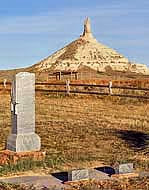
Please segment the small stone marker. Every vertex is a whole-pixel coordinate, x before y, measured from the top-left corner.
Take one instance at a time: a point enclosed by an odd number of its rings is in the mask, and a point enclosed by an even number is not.
[[[125,164],[120,164],[116,169],[116,173],[121,174],[125,174],[134,172],[133,171],[133,163],[127,163]]]
[[[77,181],[87,179],[89,179],[89,174],[88,169],[83,169],[81,170],[75,170],[68,172],[68,181]]]
[[[40,149],[40,138],[35,132],[35,74],[26,72],[19,72],[14,78],[12,86],[11,97],[11,108],[12,128],[11,133],[7,141],[7,149],[11,151],[20,152],[35,151],[39,151]]]
[[[139,175],[140,178],[149,177],[149,172],[145,172],[147,171],[143,172],[140,172]]]

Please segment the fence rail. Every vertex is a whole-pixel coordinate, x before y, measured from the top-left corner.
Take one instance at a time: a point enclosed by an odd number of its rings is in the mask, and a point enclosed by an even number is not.
[[[83,84],[71,83],[68,85],[72,86],[76,86],[77,88],[77,86],[84,87],[98,87],[105,88],[109,88],[109,85],[105,85],[91,84]],[[136,90],[149,91],[149,88],[144,88],[134,87],[120,86],[113,86],[110,88],[117,89],[121,89]],[[53,85],[60,86],[64,86],[67,84],[65,83],[36,83],[36,85],[42,85],[40,86],[44,85],[55,86]]]
[[[106,96],[110,95],[110,96],[125,97],[132,98],[145,99],[149,99],[149,96],[141,96],[137,95],[123,94],[115,94],[103,93],[97,92],[91,91],[93,92],[87,91],[78,91],[78,90],[76,91],[72,90],[68,93],[77,94],[82,94],[95,95],[99,95],[103,96],[102,95]],[[44,92],[51,93],[49,92],[54,93],[63,93],[68,94],[66,90],[54,90],[40,89],[36,89],[37,92]]]
[[[45,82],[41,83],[38,82],[34,85],[36,85],[36,92],[40,92],[55,93],[64,93],[69,95],[70,94],[82,94],[97,95],[101,95],[108,96],[108,95],[112,96],[123,97],[136,98],[149,99],[149,92],[148,94],[149,88],[132,87],[126,86],[118,86],[112,85],[112,83],[107,84],[109,85],[95,84],[82,84],[72,83],[68,80],[67,79],[66,83],[62,82],[52,83]],[[128,94],[128,91],[127,94],[113,93],[112,90],[114,89],[131,90],[131,91],[136,92],[136,91],[138,92],[140,91],[146,93],[147,95],[142,95],[136,94],[138,95]],[[74,87],[93,87],[98,89],[95,91],[91,91],[87,89],[86,90],[74,89],[76,90],[71,89]],[[64,88],[62,89],[48,89],[49,87],[52,88],[55,86],[55,87]],[[109,91],[107,92],[100,92],[100,89],[106,89]],[[11,86],[11,84],[10,82],[6,84],[10,86]],[[4,90],[9,91],[11,90],[7,88]],[[1,81],[0,86],[3,85],[4,85]],[[0,88],[1,91],[4,88]]]
[[[67,83],[36,83],[36,91],[46,92],[49,93],[58,93],[75,94],[83,94],[107,96],[109,95],[111,96],[124,97],[144,99],[149,99],[149,93],[148,96],[139,95],[125,94],[113,93],[112,90],[115,89],[130,90],[134,92],[135,91],[148,92],[149,90],[149,88],[132,87],[126,86],[118,86],[112,85],[112,83],[107,84],[109,85],[93,84],[83,84],[71,83],[67,81],[65,82]],[[92,87],[97,88],[98,91],[94,91],[82,90],[74,90],[70,89],[73,87]],[[58,86],[62,87],[62,86],[66,89],[54,89],[56,90],[50,89],[41,89],[37,87],[41,87],[44,86],[45,88],[49,86]],[[100,92],[100,88],[103,89],[108,89],[108,92]]]

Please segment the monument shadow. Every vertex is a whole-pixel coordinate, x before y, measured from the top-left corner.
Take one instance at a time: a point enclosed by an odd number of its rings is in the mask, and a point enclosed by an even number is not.
[[[103,172],[109,175],[110,176],[114,174],[115,174],[115,169],[109,166],[105,166],[101,167],[93,168],[96,169],[98,171]]]
[[[68,172],[59,172],[57,173],[52,173],[51,175],[56,178],[60,180],[60,182],[61,180],[63,184],[64,182],[68,181]]]
[[[147,148],[149,144],[149,134],[139,131],[129,130],[118,130],[120,131],[116,131],[116,136],[117,136],[122,139],[126,141],[125,142],[130,146],[128,147],[138,150],[143,150]]]

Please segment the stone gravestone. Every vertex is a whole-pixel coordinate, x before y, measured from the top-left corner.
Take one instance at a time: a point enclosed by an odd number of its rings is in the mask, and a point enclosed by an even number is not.
[[[133,171],[133,163],[124,163],[126,164],[121,164],[117,167],[116,168],[116,173],[119,174],[123,174],[132,173]]]
[[[92,179],[99,180],[106,180],[111,178],[106,173],[99,171],[95,169],[79,169],[77,170],[73,170],[68,172],[68,182],[72,182],[84,180],[94,180]]]
[[[89,174],[88,169],[82,169],[80,170],[75,170],[68,172],[68,181],[76,181],[80,180],[89,179]]]
[[[40,149],[40,138],[35,132],[35,74],[26,72],[19,72],[14,78],[12,86],[11,99],[11,110],[12,128],[11,133],[8,138],[7,143],[7,149],[11,151],[20,152],[35,151],[39,151]]]

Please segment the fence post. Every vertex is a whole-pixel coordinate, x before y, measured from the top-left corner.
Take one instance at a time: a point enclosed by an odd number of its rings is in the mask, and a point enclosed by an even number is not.
[[[4,79],[3,84],[4,84],[4,88],[8,87],[6,86],[7,80],[8,79]]]
[[[78,80],[78,73],[75,73],[75,80]]]
[[[61,80],[61,70],[59,73],[59,80]]]
[[[58,76],[56,72],[55,77],[56,75],[56,80],[58,80]]]
[[[112,95],[112,81],[109,81],[109,94]]]
[[[69,95],[70,93],[70,80],[68,80],[70,79],[66,80],[66,94]]]

